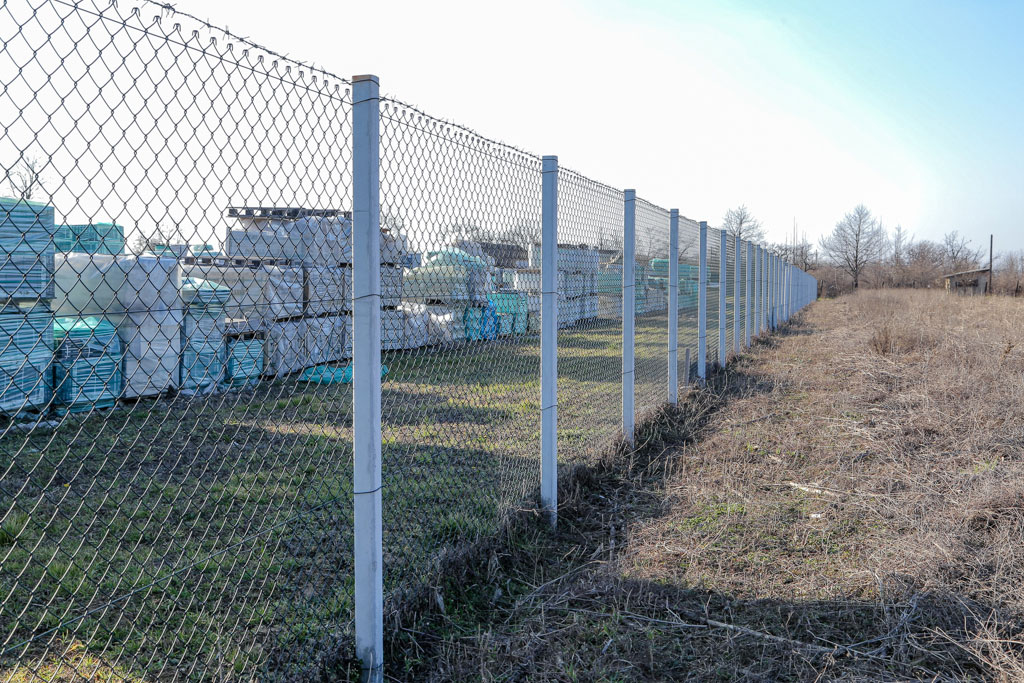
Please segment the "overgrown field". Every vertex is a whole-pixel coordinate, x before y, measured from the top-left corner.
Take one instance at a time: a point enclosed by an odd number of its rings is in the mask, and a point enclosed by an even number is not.
[[[0,442],[0,628],[0,681],[110,679],[247,680],[255,670],[262,678],[351,674],[352,398],[350,386],[311,386],[291,376],[239,391],[207,396],[138,401],[101,414],[68,416],[60,426],[8,432]],[[539,342],[534,336],[470,344],[449,349],[384,354],[389,371],[383,386],[385,547],[386,584],[393,593],[431,575],[444,551],[495,533],[509,512],[528,499],[539,486]],[[562,447],[566,459],[581,460],[600,442],[611,440],[620,427],[621,323],[602,320],[559,332]],[[638,385],[638,407],[664,396],[666,316],[643,316],[638,327],[638,364],[647,370]]]
[[[952,298],[934,291],[869,292],[816,303],[776,336],[764,340],[675,412],[646,427],[637,452],[620,454],[565,478],[559,531],[553,535],[527,520],[509,527],[484,562],[469,563],[437,583],[440,600],[423,607],[417,625],[392,635],[390,652],[397,679],[514,681],[655,680],[865,680],[1024,681],[1024,305],[1011,299]]]

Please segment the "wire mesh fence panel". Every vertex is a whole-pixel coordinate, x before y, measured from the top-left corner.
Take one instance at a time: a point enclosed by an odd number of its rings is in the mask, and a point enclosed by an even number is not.
[[[698,331],[700,229],[698,223],[681,217],[679,223],[679,244],[678,249],[679,271],[678,296],[678,376],[680,384],[689,377],[690,382],[697,377]],[[689,366],[684,365],[688,356],[690,362]]]
[[[560,169],[558,188],[558,245],[559,329],[557,346],[558,360],[558,454],[562,462],[585,461],[621,434],[623,245],[624,204],[623,193],[567,169]],[[576,278],[582,280],[582,294],[575,283]]]
[[[418,587],[418,579],[437,570],[454,547],[495,531],[508,513],[539,486],[539,387],[541,159],[483,138],[463,128],[442,122],[393,100],[383,100],[381,117],[381,219],[402,245],[403,255],[395,260],[407,265],[397,307],[382,310],[383,359],[389,370],[382,392],[385,584],[387,592]]]
[[[351,392],[346,384],[308,382],[298,371],[344,359],[348,303],[344,292],[350,256],[351,112],[347,83],[155,4],[121,9],[109,2],[12,2],[0,7],[0,122],[0,166],[11,180],[11,196],[0,199],[0,559],[0,680],[66,680],[127,677],[149,680],[293,679],[325,668],[348,647],[351,597]]]
[[[668,346],[668,269],[670,229],[670,216],[668,211],[643,200],[636,200],[636,261],[635,284],[636,289],[635,400],[637,415],[642,417],[663,405],[667,399],[668,372],[667,368]]]
[[[726,327],[726,343],[727,354],[732,354],[734,349],[734,324],[737,312],[737,294],[735,286],[736,262],[736,256],[735,241],[731,235],[726,236],[726,280],[723,286],[726,288],[726,302],[727,306]]]
[[[707,266],[708,270],[707,291],[707,364],[709,371],[718,363],[719,349],[720,269],[721,250],[720,237],[720,230],[708,227],[707,232]]]

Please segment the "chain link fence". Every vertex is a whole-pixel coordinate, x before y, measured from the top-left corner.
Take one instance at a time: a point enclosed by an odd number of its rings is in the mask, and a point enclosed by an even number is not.
[[[677,382],[697,380],[701,226],[644,200],[635,201],[633,368],[624,368],[624,192],[559,167],[554,199],[542,191],[543,159],[385,97],[371,103],[380,134],[367,142],[354,129],[353,82],[296,61],[160,4],[122,7],[99,0],[13,0],[0,7],[0,122],[0,162],[8,187],[0,206],[0,681],[336,679],[363,664],[378,672],[381,661],[356,651],[358,601],[378,599],[395,615],[412,593],[429,587],[448,562],[496,533],[541,487],[541,370],[543,339],[553,340],[557,361],[557,464],[586,463],[624,434],[623,376],[633,372],[637,415],[663,407],[670,395],[671,262],[677,262]],[[379,259],[379,291],[381,369],[379,453],[356,453],[354,413],[367,388],[353,385],[353,341],[368,322],[354,311],[354,250],[360,243],[355,150],[378,145]],[[730,350],[750,308],[745,244],[722,251],[717,230],[707,231],[707,355],[710,364],[718,358],[719,288],[725,287]],[[361,565],[354,502],[359,493],[381,494],[379,564]],[[374,492],[354,491],[353,471],[365,457],[377,457],[381,484]],[[813,280],[790,267],[788,290],[794,310],[812,300]],[[358,566],[383,574],[380,596],[359,591]],[[544,292],[543,255],[553,254],[554,289]],[[541,320],[544,296],[557,300],[557,320]],[[545,207],[555,209],[552,240],[544,238]],[[720,282],[718,263],[726,257],[726,282]]]

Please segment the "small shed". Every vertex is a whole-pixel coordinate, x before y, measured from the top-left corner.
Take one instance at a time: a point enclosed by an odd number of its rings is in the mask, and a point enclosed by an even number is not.
[[[991,282],[991,268],[985,268],[944,275],[946,292],[964,296],[985,295],[989,293]]]

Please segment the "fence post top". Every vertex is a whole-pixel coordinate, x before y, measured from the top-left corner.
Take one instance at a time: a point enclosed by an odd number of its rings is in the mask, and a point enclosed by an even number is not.
[[[703,229],[707,229],[708,225],[707,221],[699,221],[699,227]]]
[[[376,75],[368,74],[362,75],[356,75],[352,77],[353,84],[361,82],[370,81],[374,83],[379,85],[379,80]]]
[[[623,191],[624,197],[627,201],[636,199],[635,198],[636,193],[635,189],[625,189]]]
[[[542,156],[542,161],[547,162],[552,162],[557,163],[558,159],[558,155],[546,155]]]

